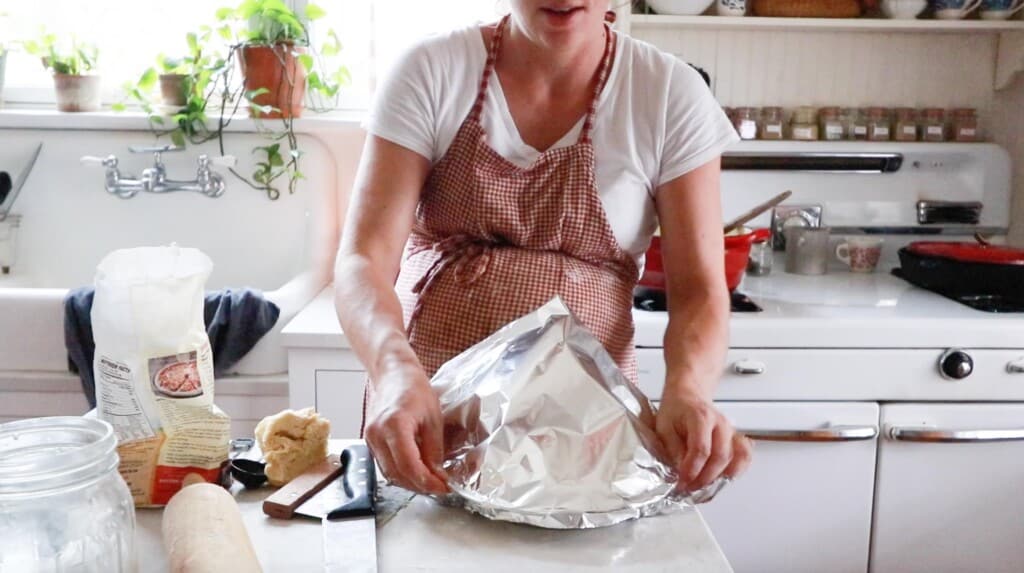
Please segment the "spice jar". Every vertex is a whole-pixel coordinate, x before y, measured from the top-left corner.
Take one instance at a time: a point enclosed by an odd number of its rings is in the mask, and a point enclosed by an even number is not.
[[[49,417],[23,420],[0,424],[0,571],[61,571],[119,573],[137,570],[134,560],[135,516],[132,495],[118,471],[117,442],[110,424],[93,418],[77,417]]]
[[[819,139],[819,127],[817,121],[817,110],[812,107],[804,106],[796,109],[793,115],[790,127],[791,139],[801,141],[813,141]]]
[[[958,142],[975,142],[980,140],[978,121],[976,110],[971,108],[961,108],[953,110],[953,139]]]
[[[783,111],[781,107],[765,107],[762,111],[760,135],[760,139],[767,140],[780,140],[784,138],[784,134],[783,127],[784,123],[783,116]]]
[[[890,118],[888,112],[885,108],[877,107],[873,107],[868,109],[867,128],[867,139],[871,141],[889,141],[891,138],[891,133]]]
[[[758,128],[756,109],[748,107],[741,107],[734,110],[733,124],[741,139],[746,140],[751,140],[757,138]]]
[[[853,108],[846,110],[847,124],[846,131],[848,139],[855,140],[867,140],[868,136],[868,130],[867,115],[865,110]]]
[[[918,138],[918,123],[917,114],[915,110],[911,108],[897,108],[895,112],[896,116],[895,130],[894,139],[898,141],[916,141]]]
[[[840,115],[840,109],[837,107],[825,107],[820,110],[819,115],[819,129],[823,139],[831,141],[843,140],[845,130]]]
[[[932,142],[939,142],[946,141],[945,111],[940,108],[929,108],[924,110],[924,116],[922,124],[922,140]]]

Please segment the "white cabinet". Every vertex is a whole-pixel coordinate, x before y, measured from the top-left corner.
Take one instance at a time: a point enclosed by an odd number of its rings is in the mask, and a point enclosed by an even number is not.
[[[871,562],[873,573],[900,573],[904,572],[957,573],[972,571],[991,573],[1024,571],[1024,404],[901,404],[882,406],[883,435],[879,452]]]
[[[332,422],[332,436],[347,438],[360,437],[363,409],[363,395],[366,378],[366,373],[362,371],[318,370],[315,375],[315,406],[317,411]]]
[[[718,402],[719,409],[739,428],[761,437],[755,443],[753,464],[748,472],[727,487],[711,502],[700,508],[736,573],[863,573],[867,571],[875,465],[878,403],[821,403]]]
[[[313,406],[332,423],[332,438],[351,439],[360,437],[364,385],[366,377],[364,368],[349,348],[289,348],[289,408],[300,408]]]

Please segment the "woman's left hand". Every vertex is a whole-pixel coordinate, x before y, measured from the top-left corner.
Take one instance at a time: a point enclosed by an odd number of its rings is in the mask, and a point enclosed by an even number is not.
[[[718,410],[710,399],[705,397],[700,391],[678,388],[666,388],[656,417],[655,428],[664,445],[679,476],[679,490],[693,492],[713,483],[720,476],[737,477],[746,470],[751,461],[752,443],[747,437],[735,431],[731,423]]]

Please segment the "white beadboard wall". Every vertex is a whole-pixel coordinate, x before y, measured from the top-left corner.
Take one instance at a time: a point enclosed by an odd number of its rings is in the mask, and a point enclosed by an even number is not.
[[[785,107],[837,105],[847,107],[885,106],[934,107],[977,107],[986,136],[1009,151],[1015,163],[1015,197],[1009,242],[1024,246],[1024,81],[1019,74],[1011,86],[996,92],[994,85],[999,34],[913,33],[687,29],[674,27],[633,25],[631,34],[708,71],[713,79],[713,90],[722,106],[781,106]]]
[[[712,75],[714,92],[722,104],[728,106],[748,105],[753,106],[779,105],[789,107],[802,105],[883,106],[967,106],[987,109],[992,102],[996,52],[998,39],[996,35],[821,32],[787,31],[691,30],[634,26],[631,34],[706,70]]]

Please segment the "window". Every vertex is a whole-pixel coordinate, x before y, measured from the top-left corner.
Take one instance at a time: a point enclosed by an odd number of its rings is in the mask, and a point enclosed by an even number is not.
[[[327,16],[318,24],[337,32],[344,46],[345,62],[352,75],[353,81],[342,107],[366,108],[378,82],[404,50],[423,37],[479,22],[495,21],[503,12],[505,1],[494,0],[319,0],[319,4],[327,11]]]
[[[185,34],[204,24],[213,24],[217,8],[223,5],[235,5],[236,1],[182,0],[160,2],[153,0],[0,0],[0,14],[7,12],[6,21],[0,20],[0,41],[33,38],[43,26],[63,39],[73,34],[82,41],[94,43],[99,49],[99,72],[103,79],[105,104],[123,100],[121,85],[133,81],[163,53],[172,56],[185,50]],[[344,92],[339,108],[366,108],[378,80],[407,46],[427,35],[482,21],[494,21],[505,6],[503,0],[290,0],[300,14],[308,1],[314,1],[328,13],[312,30],[314,39],[328,27],[338,33],[343,45],[342,61],[351,71],[352,83]],[[4,99],[11,103],[52,103],[54,97],[51,77],[35,58],[16,51],[8,56]]]
[[[203,23],[212,23],[217,4],[206,0],[176,0],[172,3],[149,0],[103,0],[93,1],[71,0],[0,0],[0,11],[8,14],[3,26],[13,32],[11,39],[31,39],[37,36],[42,27],[64,39],[74,34],[82,41],[94,43],[99,48],[98,71],[103,80],[105,103],[121,100],[121,87],[126,81],[135,81],[143,71],[154,64],[158,53],[172,55],[185,51],[185,34]],[[52,80],[39,61],[22,52],[14,51],[8,58],[4,97],[8,102],[37,103],[54,102]]]

